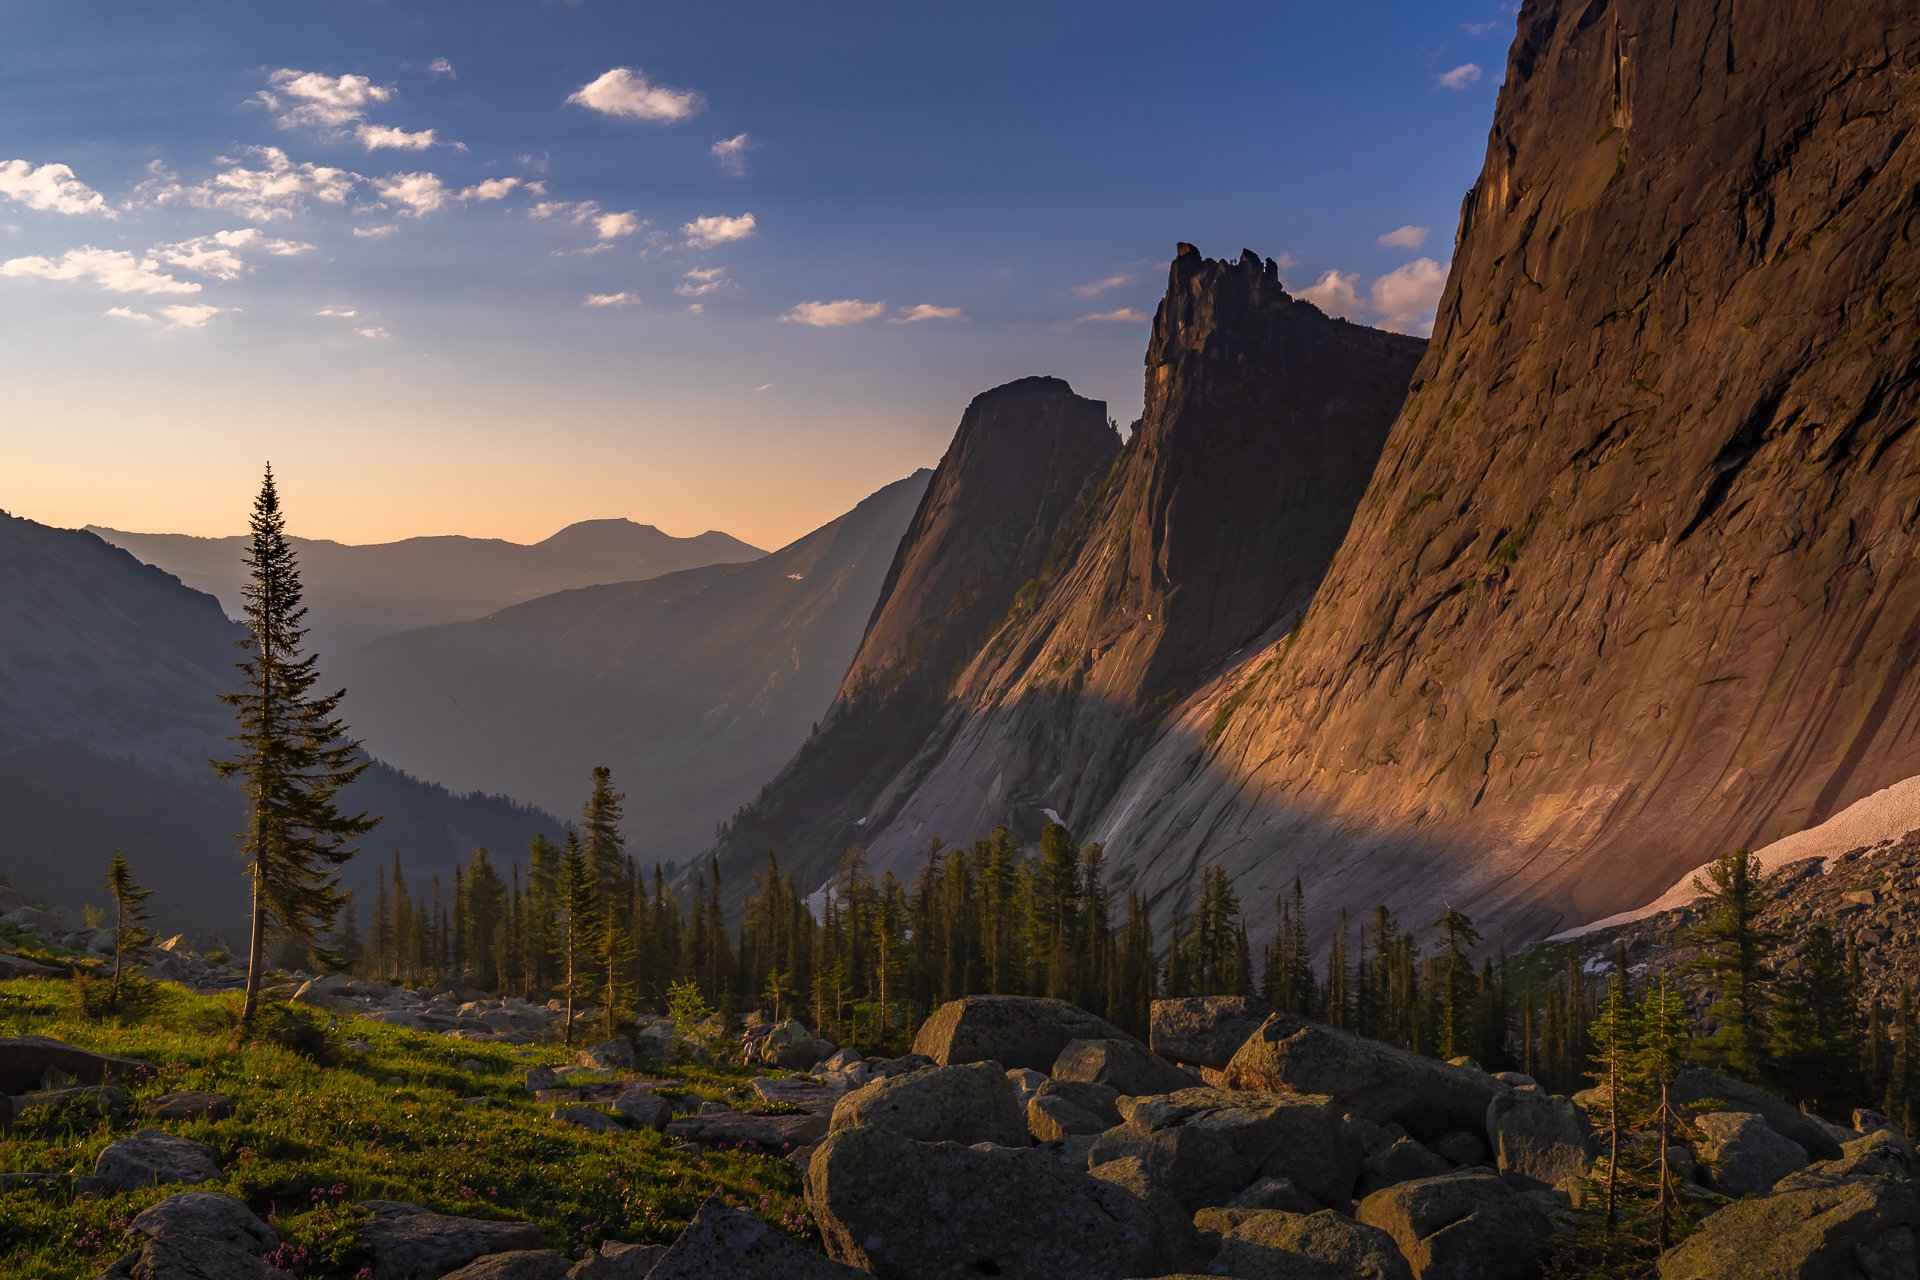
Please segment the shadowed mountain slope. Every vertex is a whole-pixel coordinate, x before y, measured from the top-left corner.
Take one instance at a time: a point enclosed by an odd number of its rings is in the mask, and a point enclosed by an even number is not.
[[[0,716],[0,872],[25,893],[68,904],[102,901],[99,881],[112,848],[124,849],[138,877],[156,891],[153,905],[162,928],[234,931],[245,916],[247,896],[233,834],[244,827],[239,786],[216,779],[207,761],[230,750],[231,713],[216,699],[241,679],[233,668],[244,629],[225,618],[217,601],[87,532],[56,529],[0,515]],[[421,876],[445,875],[476,845],[486,844],[508,858],[519,855],[535,832],[554,832],[558,824],[543,814],[495,797],[456,796],[377,764],[344,794],[344,804],[387,815],[348,868],[345,883],[369,888],[397,849]],[[351,726],[363,701],[351,693],[342,708]]]
[[[484,619],[390,636],[349,656],[341,674],[360,700],[360,725],[385,754],[408,770],[458,787],[503,791],[567,814],[579,810],[593,765],[607,764],[628,798],[630,844],[641,858],[684,859],[706,847],[714,830],[793,754],[825,712],[856,648],[896,547],[928,483],[923,471],[884,488],[841,517],[781,550],[742,565],[714,565],[643,581],[578,589],[518,605]]]

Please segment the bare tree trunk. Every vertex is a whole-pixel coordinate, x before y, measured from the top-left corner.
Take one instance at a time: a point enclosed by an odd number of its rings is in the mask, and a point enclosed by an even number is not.
[[[248,973],[239,1031],[243,1038],[253,1024],[262,974],[265,915],[262,858],[262,853],[256,852],[252,879],[253,896]]]
[[[1617,1049],[1610,1045],[1609,1058],[1609,1126],[1610,1138],[1609,1161],[1606,1188],[1606,1221],[1610,1229],[1617,1223],[1617,1201],[1616,1197],[1620,1126],[1619,1113],[1619,1078]]]
[[[575,947],[570,922],[567,949],[567,974],[566,978],[567,994],[563,1045],[570,1048],[573,1039],[574,997],[576,987],[575,966]]]
[[[1657,1235],[1659,1247],[1664,1251],[1668,1247],[1670,1234],[1670,1173],[1668,1159],[1668,1134],[1669,1106],[1668,1083],[1662,1080],[1658,1128],[1658,1139],[1660,1146],[1659,1175],[1660,1185],[1657,1203]]]
[[[125,904],[116,891],[116,911],[114,935],[114,968],[110,988],[110,1005],[117,1010],[121,983],[123,959],[125,950]]]

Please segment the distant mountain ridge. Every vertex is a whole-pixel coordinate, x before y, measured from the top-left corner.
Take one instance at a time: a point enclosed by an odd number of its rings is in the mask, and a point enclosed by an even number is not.
[[[0,512],[0,753],[0,871],[22,892],[69,905],[103,900],[99,884],[110,850],[119,846],[155,895],[153,905],[162,928],[237,932],[248,900],[233,833],[243,828],[243,801],[236,784],[218,781],[207,762],[230,751],[231,713],[217,698],[235,687],[243,628],[225,617],[217,601],[85,531],[54,529]],[[344,881],[370,903],[377,876],[399,849],[419,877],[450,876],[474,845],[488,845],[505,861],[520,857],[535,832],[557,833],[556,819],[499,797],[457,796],[377,763],[345,793],[345,803],[387,816],[346,869]],[[349,727],[356,728],[358,700],[351,693],[342,708]]]
[[[574,587],[638,580],[705,565],[751,561],[765,553],[718,530],[682,538],[624,519],[579,521],[534,544],[453,535],[412,538],[388,543],[358,545],[293,537],[306,585],[312,645],[327,666],[364,643],[394,632],[480,617],[513,604]],[[88,531],[218,598],[230,616],[239,616],[245,537],[203,538],[186,535],[136,533],[91,526]]]
[[[507,792],[564,813],[578,811],[592,766],[606,764],[628,799],[630,846],[643,859],[685,859],[709,845],[715,825],[748,800],[807,737],[827,708],[857,646],[891,560],[929,478],[924,471],[881,489],[845,515],[779,550],[741,565],[709,565],[643,581],[574,589],[501,610],[485,618],[389,636],[353,653],[336,669],[360,706],[358,723],[388,757],[413,772],[465,788]]]

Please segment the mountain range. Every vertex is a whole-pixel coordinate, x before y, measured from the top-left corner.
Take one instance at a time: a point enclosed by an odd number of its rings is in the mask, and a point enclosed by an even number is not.
[[[310,644],[328,666],[362,644],[398,631],[481,617],[507,606],[569,588],[641,579],[711,564],[745,562],[764,552],[716,530],[683,539],[622,518],[578,522],[535,544],[459,536],[416,537],[390,543],[350,545],[329,540],[294,538],[309,610]],[[190,586],[215,596],[231,617],[240,617],[246,537],[206,538],[90,527],[88,531],[171,573]]]

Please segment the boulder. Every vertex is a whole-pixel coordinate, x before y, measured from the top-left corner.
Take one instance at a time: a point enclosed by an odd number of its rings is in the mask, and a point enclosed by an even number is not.
[[[833,1108],[829,1132],[858,1127],[881,1127],[917,1141],[991,1142],[1003,1146],[1026,1146],[1029,1140],[1027,1124],[1016,1103],[1014,1088],[997,1062],[981,1062],[947,1066],[934,1066],[891,1079],[876,1080],[843,1096]]]
[[[1165,1171],[1151,1168],[1137,1156],[1105,1162],[1087,1172],[1092,1178],[1120,1188],[1140,1201],[1155,1221],[1162,1266],[1177,1269],[1202,1268],[1210,1262],[1214,1250],[1196,1226],[1193,1217],[1166,1181]]]
[[[1140,1096],[1164,1094],[1195,1086],[1197,1082],[1193,1076],[1161,1059],[1133,1040],[1077,1039],[1066,1044],[1049,1073],[1056,1080],[1106,1085],[1123,1095]]]
[[[1430,1149],[1456,1167],[1489,1165],[1489,1154],[1486,1142],[1479,1133],[1461,1131],[1439,1135],[1431,1139],[1428,1145]]]
[[[789,1019],[774,1027],[755,1047],[753,1061],[797,1071],[807,1071],[824,1058],[832,1056],[833,1048],[818,1040],[800,1021]]]
[[[884,1078],[891,1078],[909,1073],[936,1064],[932,1058],[919,1053],[910,1053],[897,1058],[885,1059],[868,1059],[865,1063],[873,1077]]]
[[[724,1205],[716,1198],[708,1199],[679,1238],[654,1265],[648,1280],[788,1280],[854,1280],[861,1274],[810,1249],[772,1229],[748,1213]]]
[[[1804,1189],[1829,1185],[1839,1181],[1872,1177],[1912,1180],[1920,1177],[1920,1162],[1913,1149],[1896,1129],[1877,1130],[1843,1145],[1841,1159],[1810,1164],[1804,1169],[1787,1174],[1774,1185],[1774,1191]]]
[[[1174,1062],[1219,1069],[1226,1068],[1242,1044],[1276,1011],[1269,1004],[1251,997],[1229,996],[1205,996],[1154,1000],[1151,1005],[1149,1038],[1153,1053]]]
[[[501,1252],[482,1257],[446,1275],[442,1280],[567,1280],[570,1268],[568,1260],[559,1253],[546,1249]]]
[[[1585,1115],[1569,1098],[1552,1096],[1531,1089],[1497,1096],[1488,1108],[1486,1127],[1497,1170],[1509,1184],[1519,1189],[1544,1189],[1561,1185],[1568,1178],[1586,1173],[1593,1161],[1591,1130]]]
[[[1711,1101],[1713,1110],[1750,1112],[1761,1116],[1776,1133],[1798,1144],[1811,1160],[1837,1159],[1840,1155],[1840,1144],[1816,1121],[1785,1101],[1752,1085],[1703,1068],[1688,1068],[1678,1072],[1668,1092],[1674,1106],[1696,1105]]]
[[[759,1077],[749,1081],[748,1088],[760,1102],[771,1105],[788,1106],[810,1111],[829,1111],[846,1090],[838,1090],[806,1077]]]
[[[1097,1137],[1088,1158],[1091,1165],[1138,1155],[1190,1212],[1209,1205],[1223,1205],[1260,1177],[1285,1178],[1319,1207],[1346,1208],[1361,1169],[1361,1156],[1336,1110],[1326,1098],[1254,1095],[1196,1087],[1157,1098],[1121,1100],[1125,1123]]]
[[[622,1131],[622,1126],[607,1113],[596,1108],[582,1105],[558,1107],[552,1114],[552,1119],[595,1133],[613,1133]]]
[[[48,1037],[30,1035],[0,1038],[0,1093],[23,1094],[45,1087],[57,1087],[71,1081],[92,1083],[127,1082],[141,1080],[156,1071],[152,1064],[140,1060],[93,1053]]]
[[[666,1133],[671,1142],[756,1151],[764,1154],[781,1155],[825,1137],[830,1119],[826,1114],[762,1115],[728,1111],[680,1118],[668,1122]]]
[[[123,1258],[101,1275],[100,1280],[286,1280],[286,1273],[270,1265],[250,1249],[220,1242],[211,1242],[189,1238],[146,1239],[138,1253]]]
[[[582,1066],[599,1071],[613,1071],[631,1069],[637,1064],[635,1045],[625,1037],[616,1037],[603,1043],[581,1050],[577,1060]]]
[[[1286,1178],[1262,1177],[1233,1197],[1224,1207],[1232,1209],[1277,1209],[1300,1214],[1310,1214],[1319,1211],[1319,1206],[1315,1204]]]
[[[164,1094],[150,1101],[144,1109],[144,1114],[153,1119],[165,1121],[216,1120],[232,1115],[234,1104],[230,1097],[219,1093],[196,1091],[182,1091]]]
[[[1514,1190],[1491,1171],[1472,1169],[1399,1184],[1367,1195],[1358,1208],[1357,1219],[1390,1235],[1416,1280],[1533,1280],[1547,1255],[1552,1224],[1532,1197]]]
[[[1035,1095],[1026,1108],[1026,1126],[1034,1141],[1040,1143],[1058,1142],[1073,1137],[1089,1137],[1102,1133],[1111,1126],[1106,1121],[1081,1107],[1062,1095]]]
[[[667,1100],[645,1089],[631,1088],[622,1092],[613,1102],[613,1109],[636,1125],[663,1130],[672,1117],[672,1109]]]
[[[1014,1068],[1007,1071],[1006,1076],[1015,1089],[1016,1103],[1023,1111],[1031,1099],[1048,1080],[1046,1073],[1026,1068]]]
[[[1265,1092],[1331,1095],[1357,1114],[1378,1124],[1397,1123],[1422,1140],[1461,1130],[1483,1131],[1492,1100],[1511,1091],[1508,1086],[1477,1070],[1442,1063],[1369,1039],[1286,1014],[1273,1014],[1241,1046],[1225,1070],[1232,1088]]]
[[[93,1173],[105,1190],[128,1191],[152,1185],[181,1184],[191,1185],[220,1180],[223,1172],[212,1148],[200,1143],[170,1135],[158,1130],[146,1129],[109,1144],[96,1159]]]
[[[168,1197],[142,1211],[131,1220],[131,1230],[155,1239],[220,1243],[258,1254],[273,1251],[280,1243],[276,1232],[233,1196],[213,1192],[185,1192]]]
[[[645,1280],[656,1264],[668,1251],[665,1246],[652,1245],[646,1246],[603,1241],[599,1247],[573,1266],[567,1273],[567,1280]]]
[[[1410,1137],[1401,1137],[1383,1150],[1366,1158],[1362,1172],[1360,1190],[1362,1195],[1403,1182],[1436,1176],[1449,1172],[1454,1166]]]
[[[1116,1280],[1120,1277],[1161,1274],[1165,1254],[1152,1214],[1140,1198],[1123,1188],[1072,1169],[1038,1151],[921,1143],[881,1128],[856,1126],[831,1134],[815,1153],[807,1171],[806,1198],[831,1256],[886,1280],[975,1280],[984,1274],[1014,1280]]]
[[[1388,1233],[1328,1210],[1304,1214],[1274,1209],[1219,1209],[1204,1209],[1195,1219],[1196,1227],[1217,1237],[1219,1248],[1212,1265],[1214,1273],[1249,1280],[1411,1280],[1411,1271]]]
[[[1750,1112],[1718,1111],[1695,1116],[1694,1124],[1700,1135],[1694,1146],[1695,1155],[1706,1171],[1708,1186],[1726,1196],[1759,1195],[1771,1189],[1776,1182],[1808,1164],[1807,1153],[1801,1146],[1776,1132],[1761,1115]]]
[[[1909,1184],[1882,1178],[1864,1178],[1738,1200],[1709,1215],[1687,1239],[1659,1259],[1659,1280],[1909,1280],[1920,1273],[1920,1199]]]
[[[94,1085],[48,1090],[28,1095],[15,1101],[15,1115],[21,1119],[39,1113],[66,1118],[119,1121],[131,1107],[133,1101],[125,1089],[111,1085]]]
[[[912,1050],[942,1065],[994,1060],[1004,1067],[1049,1071],[1069,1042],[1078,1039],[1129,1039],[1122,1030],[1066,1001],[1034,997],[989,995],[964,997],[939,1006],[919,1028]]]
[[[539,1250],[543,1245],[541,1230],[534,1223],[464,1218],[433,1213],[411,1204],[370,1200],[359,1206],[370,1214],[359,1233],[358,1244],[371,1260],[372,1280],[409,1280],[423,1276],[440,1277],[484,1256],[514,1251]]]

